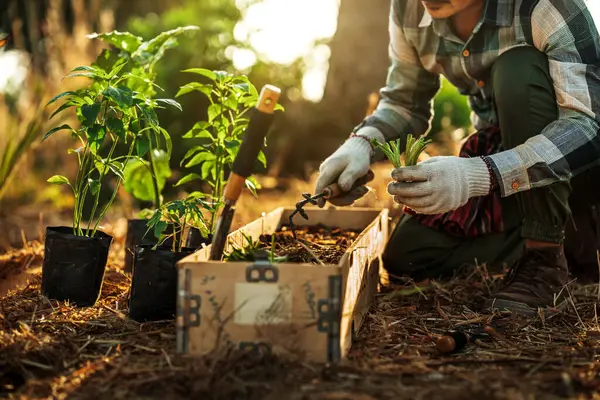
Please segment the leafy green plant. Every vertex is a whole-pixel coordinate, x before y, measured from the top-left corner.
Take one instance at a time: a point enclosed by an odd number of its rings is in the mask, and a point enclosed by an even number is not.
[[[411,134],[408,134],[406,146],[404,154],[404,166],[409,166],[416,165],[420,155],[431,141],[424,138],[415,139]],[[380,148],[396,169],[402,166],[400,148],[400,139],[382,144],[376,139],[372,139],[371,142],[376,147]]]
[[[73,233],[82,236],[94,236],[100,222],[114,201],[120,185],[124,180],[124,171],[130,159],[143,156],[149,149],[145,146],[146,130],[161,132],[168,138],[166,131],[161,130],[155,110],[159,105],[157,101],[150,99],[141,92],[134,91],[123,82],[132,75],[121,73],[128,61],[121,60],[108,72],[100,68],[91,66],[81,66],[73,69],[66,78],[81,77],[89,78],[91,82],[89,86],[75,91],[67,91],[59,94],[49,101],[46,107],[61,99],[65,102],[52,113],[51,118],[73,107],[80,123],[80,128],[74,128],[66,123],[50,130],[44,135],[42,142],[58,131],[67,130],[78,141],[80,146],[67,152],[77,155],[79,168],[74,183],[62,175],[55,175],[48,179],[49,184],[66,184],[72,189],[75,199],[73,214]],[[110,199],[104,204],[100,206],[100,194],[102,186],[110,175],[114,175],[116,181]],[[86,230],[82,229],[84,204],[88,195],[92,195],[93,203],[91,211],[85,218],[88,222]],[[125,155],[116,154],[117,146],[122,143],[128,148]]]
[[[271,240],[271,247],[269,250],[263,246],[260,241],[254,241],[249,235],[243,234],[243,236],[247,243],[245,246],[240,247],[233,245],[233,251],[223,254],[223,261],[255,261],[259,252],[266,252],[270,263],[285,262],[288,257],[286,256],[277,256],[275,253],[275,243],[276,235],[272,235]]]
[[[204,144],[193,146],[182,159],[181,164],[187,168],[200,168],[200,173],[193,172],[181,178],[174,186],[179,186],[195,180],[206,180],[212,189],[210,199],[215,205],[216,211],[222,206],[221,200],[225,183],[225,171],[230,169],[241,144],[242,139],[249,122],[249,111],[256,105],[258,98],[257,90],[247,77],[242,75],[237,76],[223,71],[212,71],[200,68],[194,68],[183,71],[203,76],[209,83],[191,82],[181,87],[176,97],[195,91],[201,92],[209,99],[210,103],[207,112],[208,119],[197,123],[182,137],[188,139],[203,140]],[[254,177],[249,177],[246,181],[246,186],[256,197],[256,191],[259,187],[258,183]],[[211,217],[208,230],[212,233],[215,225],[217,211]],[[266,156],[261,150],[257,160],[266,168]],[[282,106],[278,104],[275,110],[283,110]]]
[[[183,199],[173,200],[162,205],[153,211],[148,221],[147,225],[148,229],[146,235],[151,229],[159,240],[154,248],[162,244],[168,238],[172,237],[172,252],[181,252],[185,243],[185,233],[191,222],[207,230],[207,221],[203,211],[214,212],[212,204],[203,200],[202,198],[192,194]],[[173,232],[170,234],[163,234],[169,224],[173,224]]]
[[[138,92],[150,99],[154,99],[157,94],[156,90],[164,90],[155,83],[157,76],[155,66],[164,56],[167,50],[175,48],[178,44],[177,37],[185,33],[198,30],[197,26],[183,26],[160,33],[151,39],[145,41],[140,37],[128,32],[114,31],[107,33],[89,35],[89,37],[101,40],[115,47],[102,53],[97,62],[99,66],[110,65],[126,61],[128,67],[124,71],[124,84],[131,89]],[[145,135],[139,139],[139,146],[144,149],[145,159],[140,157],[131,162],[124,171],[125,182],[124,189],[140,201],[152,201],[154,209],[160,207],[163,201],[162,194],[166,181],[172,174],[170,167],[170,161],[172,149],[171,139],[166,130],[161,128],[159,133],[153,126]],[[181,106],[175,100],[158,98],[154,100],[157,104],[173,106],[182,111]],[[161,146],[160,139],[164,140],[164,150]]]

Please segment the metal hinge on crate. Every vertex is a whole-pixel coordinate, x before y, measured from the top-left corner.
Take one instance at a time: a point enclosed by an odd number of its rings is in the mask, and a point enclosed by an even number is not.
[[[269,262],[268,254],[263,250],[258,250],[255,255],[255,262],[246,268],[246,281],[250,283],[266,282],[267,283],[274,283],[278,282],[279,274],[278,268]]]
[[[183,355],[188,352],[189,332],[189,327],[199,327],[201,323],[200,311],[202,299],[200,295],[191,295],[191,270],[187,269],[180,271],[183,275],[183,279],[180,280],[180,285],[178,293],[176,326],[177,334],[177,351]]]
[[[329,277],[328,282],[328,298],[324,299],[319,299],[317,304],[318,308],[317,331],[327,334],[327,358],[328,362],[338,362],[341,358],[340,328],[341,320],[341,302],[342,288],[340,275],[334,275]]]

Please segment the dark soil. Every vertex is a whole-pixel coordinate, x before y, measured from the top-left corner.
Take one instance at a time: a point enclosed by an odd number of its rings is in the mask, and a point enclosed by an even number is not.
[[[307,227],[295,227],[296,239],[288,226],[284,226],[278,231],[273,234],[261,235],[258,241],[241,248],[236,249],[229,254],[225,255],[224,259],[228,261],[255,261],[259,251],[265,253],[263,256],[268,256],[273,258],[275,262],[304,263],[327,265],[337,265],[346,251],[358,237],[361,231],[345,230],[335,227],[328,227],[324,225],[315,225]]]
[[[324,225],[317,225],[306,227],[295,227],[296,239],[295,239],[291,230],[288,226],[283,226],[281,230],[274,233],[275,239],[275,246],[274,250],[275,256],[286,257],[286,262],[299,263],[309,263],[320,264],[320,261],[325,264],[337,264],[341,259],[346,250],[350,247],[361,231],[355,230],[344,230],[337,227],[328,227]],[[262,247],[271,250],[273,235],[261,235],[260,240]]]

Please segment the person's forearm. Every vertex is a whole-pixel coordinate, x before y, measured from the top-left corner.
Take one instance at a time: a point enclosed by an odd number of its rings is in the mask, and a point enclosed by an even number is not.
[[[597,121],[584,115],[580,114],[569,118],[562,118],[548,125],[542,133],[530,139],[523,144],[511,149],[489,156],[491,166],[498,183],[498,189],[503,197],[535,188],[549,185],[558,182],[567,182],[576,174],[598,164],[600,160],[600,138],[598,134],[600,126]]]
[[[354,129],[355,133],[362,134],[366,127],[378,130],[386,141],[401,139],[401,149],[404,149],[406,135],[421,136],[429,130],[432,118],[432,102],[435,95],[440,88],[440,76],[426,70],[422,64],[415,48],[406,38],[403,30],[399,23],[402,18],[394,6],[395,2],[391,2],[389,25],[390,38],[389,51],[390,66],[387,76],[385,87],[380,90],[380,100],[374,112],[368,116]]]

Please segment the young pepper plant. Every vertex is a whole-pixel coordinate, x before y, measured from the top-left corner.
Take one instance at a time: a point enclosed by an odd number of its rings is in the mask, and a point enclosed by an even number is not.
[[[173,200],[164,204],[150,213],[150,217],[147,223],[147,233],[152,229],[155,237],[159,238],[158,243],[154,246],[154,250],[169,237],[173,237],[172,248],[172,252],[181,252],[185,244],[185,238],[184,234],[192,221],[203,226],[206,230],[208,224],[203,211],[214,213],[212,204],[193,194],[192,194],[183,199]],[[167,235],[163,233],[170,223],[173,227],[173,233]]]
[[[156,75],[155,66],[164,56],[167,50],[175,48],[178,44],[177,38],[185,33],[199,30],[198,26],[183,26],[161,33],[146,41],[142,38],[129,32],[114,31],[100,34],[96,33],[89,35],[89,38],[101,40],[106,43],[112,45],[114,49],[104,51],[98,61],[99,65],[111,64],[115,62],[127,61],[128,68],[124,72],[124,85],[142,94],[156,103],[156,108],[166,105],[175,107],[181,111],[181,106],[174,100],[161,98],[155,99],[157,93],[156,89],[163,91],[156,83]],[[172,145],[169,134],[161,127],[158,132],[154,127],[146,131],[145,135],[139,139],[138,152],[139,158],[132,160],[124,171],[125,183],[123,188],[139,201],[151,201],[155,209],[160,207],[163,201],[162,194],[166,181],[172,174],[170,167],[171,149]],[[162,147],[160,141],[164,141]]]
[[[222,196],[225,183],[225,172],[231,168],[249,122],[249,111],[255,107],[258,100],[258,91],[245,75],[235,75],[222,71],[212,71],[200,68],[191,68],[183,71],[202,76],[208,83],[192,82],[181,87],[176,97],[195,91],[199,91],[207,97],[210,103],[207,112],[207,120],[198,122],[182,137],[187,139],[202,140],[203,144],[193,146],[182,159],[181,165],[187,168],[200,168],[200,173],[193,172],[181,178],[174,186],[179,186],[195,180],[205,180],[212,188],[210,198],[215,205],[215,210],[209,222],[208,229],[210,233],[214,232],[217,213],[222,205]],[[251,176],[246,181],[246,186],[255,196],[259,185],[255,178]],[[258,161],[266,168],[266,156],[261,150],[258,156]],[[284,110],[279,103],[274,110]]]
[[[93,237],[98,229],[99,224],[115,200],[120,185],[124,180],[124,170],[129,160],[135,157],[134,153],[139,146],[139,138],[145,134],[139,125],[147,123],[154,129],[160,129],[153,108],[157,105],[140,93],[123,84],[123,76],[119,74],[127,62],[123,61],[114,65],[110,72],[91,66],[80,66],[71,71],[66,77],[88,77],[91,81],[88,87],[59,94],[48,102],[47,107],[60,99],[65,99],[64,103],[53,112],[49,118],[74,107],[81,127],[74,128],[66,124],[53,128],[44,135],[42,142],[58,131],[67,130],[81,145],[75,149],[69,149],[69,154],[76,154],[78,159],[78,170],[74,183],[62,175],[55,175],[48,179],[49,184],[66,184],[72,189],[75,199],[73,214],[73,231],[75,235]],[[102,186],[110,175],[114,175],[116,179],[110,199],[104,204],[100,206],[100,194]],[[89,194],[92,198],[93,204],[90,213],[84,217],[84,204]],[[127,150],[126,155],[117,155],[115,151],[120,143],[126,144]],[[87,219],[87,228],[81,227]]]

